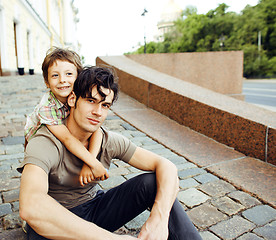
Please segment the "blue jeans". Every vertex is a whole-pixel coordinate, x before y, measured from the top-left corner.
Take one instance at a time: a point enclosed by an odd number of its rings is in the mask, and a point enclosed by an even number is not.
[[[156,194],[156,177],[154,173],[145,173],[147,174],[142,174],[131,179],[118,186],[107,191],[108,192],[99,191],[95,198],[87,202],[69,210],[80,217],[90,222],[92,222],[98,226],[112,232],[118,229],[147,209],[149,209],[153,206]],[[202,239],[194,226],[188,217],[180,203],[176,200],[174,203],[170,213],[169,224],[169,240],[200,240]],[[30,228],[28,232],[28,239],[32,240],[35,239],[47,239],[40,236]]]

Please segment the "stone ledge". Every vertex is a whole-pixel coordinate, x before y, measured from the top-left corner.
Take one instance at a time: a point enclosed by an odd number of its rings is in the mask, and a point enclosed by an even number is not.
[[[271,164],[276,165],[276,113],[255,106],[212,91],[176,78],[147,67],[131,60],[124,56],[109,56],[96,58],[97,65],[103,64],[113,66],[116,70],[119,77],[120,90],[146,106],[155,110],[177,122],[230,147],[248,156],[254,157]]]

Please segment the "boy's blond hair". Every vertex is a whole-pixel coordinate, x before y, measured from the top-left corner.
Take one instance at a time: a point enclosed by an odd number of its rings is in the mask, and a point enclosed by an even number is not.
[[[54,63],[54,62],[58,60],[63,61],[67,61],[75,65],[77,69],[78,74],[82,71],[82,67],[81,60],[80,56],[75,52],[71,50],[67,49],[57,48],[59,47],[53,47],[47,51],[46,57],[44,59],[42,66],[43,75],[45,83],[48,83],[48,70]]]

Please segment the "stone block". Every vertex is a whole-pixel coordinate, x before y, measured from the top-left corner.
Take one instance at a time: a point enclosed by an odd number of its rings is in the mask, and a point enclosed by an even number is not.
[[[203,231],[205,232],[200,232],[200,236],[201,236],[203,240],[221,240],[219,238],[212,233],[208,231]]]
[[[19,201],[15,201],[17,202],[13,202],[11,203],[13,212],[19,211]]]
[[[18,137],[10,137],[2,138],[3,144],[6,145],[11,145],[24,144],[25,140],[24,136],[20,136]]]
[[[223,239],[227,239],[231,240],[236,238],[249,231],[253,229],[255,226],[254,224],[239,216],[234,216],[234,217],[225,221],[220,222],[217,224],[211,227],[210,226],[210,230]]]
[[[223,220],[227,219],[227,215],[224,214],[217,210],[216,208],[209,204],[204,204],[189,210],[191,211],[187,212],[188,215],[192,221],[197,227],[201,229],[205,229]]]
[[[177,156],[171,156],[167,157],[170,161],[177,165],[180,164],[188,162],[187,161],[184,157],[176,155]]]
[[[136,131],[137,129],[128,123],[123,122],[122,124],[121,122],[121,125],[124,129],[132,131]]]
[[[276,220],[276,210],[273,208],[267,205],[259,205],[247,210],[246,210],[242,213],[243,217],[247,218],[250,221],[260,226],[268,223],[273,220]]]
[[[213,206],[214,205],[217,208],[224,213],[225,213],[230,216],[231,216],[239,212],[245,208],[245,207],[240,204],[235,202],[229,198],[225,196],[217,199],[213,199],[211,202]]]
[[[210,199],[210,197],[194,188],[190,188],[190,189],[185,190],[178,193],[178,199],[187,206],[191,208],[195,206],[199,205],[205,202]]]
[[[142,171],[138,171],[140,172],[136,172],[123,176],[128,180],[139,175],[143,173]]]
[[[8,231],[4,231],[1,233],[0,234],[0,239],[3,240],[27,240],[27,235],[23,232],[24,231],[20,228],[16,229],[13,229]]]
[[[128,169],[129,168],[124,168],[120,167],[122,168],[114,168],[109,170],[108,172],[110,176],[111,177],[121,175],[126,175],[130,173]]]
[[[132,230],[136,230],[140,229],[148,218],[150,214],[150,212],[146,210],[135,218],[133,219],[125,225],[128,229]]]
[[[263,238],[261,238],[258,236],[252,233],[247,233],[243,235],[242,236],[237,238],[236,240],[263,240]]]
[[[12,213],[11,204],[7,203],[2,203],[4,204],[0,204],[0,217],[2,217],[8,214]]]
[[[261,202],[257,199],[253,197],[247,193],[240,191],[235,191],[230,193],[229,192],[228,196],[236,201],[237,201],[247,208],[248,208],[261,204]]]
[[[254,231],[253,232],[262,237],[265,239],[274,240],[276,240],[276,221],[274,221],[270,223],[265,225],[265,226],[254,229]]]
[[[21,187],[20,186],[20,179],[11,179],[8,181],[7,181],[0,179],[0,191],[7,191]]]
[[[104,181],[100,181],[99,184],[103,189],[109,189],[117,186],[124,182],[125,182],[125,178],[121,176],[113,176],[108,179]]]
[[[192,168],[196,168],[197,166],[195,164],[188,162],[179,164],[176,165],[178,170],[179,171],[184,170]]]
[[[14,202],[19,200],[19,188],[17,189],[12,190],[5,192],[3,192],[3,199],[5,203],[7,203]]]
[[[158,144],[148,145],[143,146],[144,149],[151,151],[158,149],[162,149],[166,148],[162,145],[157,143]]]
[[[179,185],[181,189],[193,188],[198,186],[200,184],[192,178],[187,178],[189,179],[181,180],[180,179]]]
[[[178,175],[180,179],[184,179],[196,176],[202,174],[203,174],[207,172],[203,169],[199,168],[189,168],[191,169],[187,169],[185,170],[179,171]]]
[[[208,173],[206,174],[199,175],[194,177],[196,180],[202,184],[204,184],[209,182],[218,181],[219,179],[219,178],[212,174]]]
[[[226,194],[236,190],[232,185],[222,180],[218,180],[220,181],[209,182],[205,184],[201,185],[199,189],[209,195],[209,196],[216,197],[224,196]]]
[[[22,225],[22,221],[19,215],[19,212],[14,212],[16,213],[12,213],[3,217],[2,222],[3,222],[3,226],[5,230],[10,229],[20,228]]]

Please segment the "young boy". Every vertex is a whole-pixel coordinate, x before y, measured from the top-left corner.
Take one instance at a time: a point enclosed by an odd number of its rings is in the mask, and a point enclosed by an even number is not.
[[[25,134],[26,144],[39,128],[43,124],[64,144],[69,151],[80,159],[85,163],[82,168],[79,178],[79,182],[83,186],[88,183],[95,180],[104,180],[109,177],[107,171],[103,166],[96,158],[99,151],[102,139],[102,134],[99,128],[92,136],[89,143],[89,151],[85,148],[81,142],[72,135],[62,121],[69,115],[69,111],[67,103],[67,97],[71,94],[75,80],[82,69],[81,61],[79,55],[73,51],[59,48],[54,48],[48,52],[42,65],[43,76],[46,86],[50,89],[42,98],[39,104],[37,105],[32,114],[27,117],[27,122],[25,128]]]

